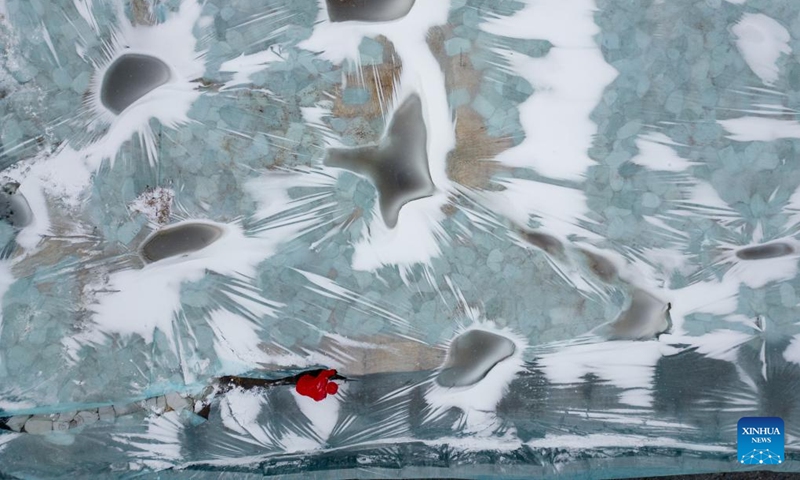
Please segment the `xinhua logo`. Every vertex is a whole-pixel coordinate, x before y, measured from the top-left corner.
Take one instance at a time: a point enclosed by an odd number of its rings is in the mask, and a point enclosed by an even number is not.
[[[738,460],[740,464],[760,465],[774,465],[784,463],[784,423],[782,419],[777,417],[744,417],[739,420],[737,428]]]

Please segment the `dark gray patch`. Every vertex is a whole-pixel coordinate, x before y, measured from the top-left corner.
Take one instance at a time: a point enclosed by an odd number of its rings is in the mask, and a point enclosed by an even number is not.
[[[328,15],[331,22],[359,21],[368,22],[386,22],[396,20],[402,18],[407,15],[415,3],[415,0],[326,0],[327,5]]]
[[[4,185],[0,191],[0,220],[4,221],[17,228],[22,228],[30,224],[33,219],[33,213],[27,201],[23,195],[18,192],[19,184],[15,183],[9,183]]]
[[[430,196],[436,191],[430,174],[426,149],[427,136],[420,97],[412,94],[396,111],[380,144],[350,149],[329,149],[324,163],[329,166],[345,169],[369,177],[378,191],[381,214],[386,225],[391,229],[396,226],[400,210],[407,202]]]
[[[617,319],[610,325],[609,339],[645,340],[653,338],[669,330],[671,323],[669,317],[669,305],[643,290],[637,288],[633,290],[629,307],[619,315]]]
[[[101,88],[101,101],[105,107],[116,114],[120,113],[129,106],[154,89],[168,82],[171,76],[169,67],[162,61],[155,57],[139,54],[124,54],[115,60],[108,68],[103,78]]]
[[[759,260],[776,258],[792,254],[794,250],[792,246],[785,243],[777,242],[764,245],[742,248],[735,253],[737,257],[743,260]]]
[[[150,263],[174,256],[186,254],[200,250],[210,245],[222,235],[222,229],[212,225],[201,223],[188,223],[165,228],[155,233],[146,239],[140,250],[142,256],[146,262]]]
[[[455,338],[449,347],[446,361],[436,379],[438,384],[445,387],[460,387],[472,385],[484,378],[495,365],[513,355],[516,349],[515,344],[508,338],[492,333],[479,330],[471,330]]]
[[[530,244],[542,250],[551,255],[560,256],[564,254],[564,245],[555,237],[542,233],[523,230],[519,231],[524,240]]]
[[[591,271],[605,282],[613,282],[617,277],[617,270],[613,263],[606,258],[586,250],[580,250],[580,251],[586,259],[587,265]]]

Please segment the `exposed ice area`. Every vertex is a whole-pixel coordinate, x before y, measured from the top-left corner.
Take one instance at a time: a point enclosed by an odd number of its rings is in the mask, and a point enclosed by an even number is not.
[[[33,213],[29,204],[25,197],[19,190],[19,184],[9,183],[0,187],[0,220],[4,221],[14,227],[21,228],[28,226],[33,220]]]
[[[494,366],[514,354],[515,347],[513,342],[499,335],[479,330],[470,330],[452,340],[448,348],[448,357],[440,372],[437,376],[437,382],[443,387],[462,387],[472,385],[484,378]]]
[[[210,245],[222,236],[224,230],[212,224],[184,222],[180,224],[163,228],[155,232],[144,241],[141,247],[141,255],[146,262],[154,262],[168,258],[201,250]]]
[[[140,54],[126,53],[116,59],[107,69],[102,80],[101,91],[101,101],[104,106],[116,114],[120,113],[152,90],[168,82],[171,76],[169,67],[158,58]]]
[[[427,153],[427,136],[420,97],[416,95],[412,95],[397,107],[391,118],[384,137],[379,146],[369,146],[350,149],[332,149],[327,152],[325,164],[333,167],[346,169],[367,176],[374,183],[378,192],[381,214],[387,226],[391,228],[396,226],[401,208],[409,202],[431,196],[436,190],[430,175]]]
[[[333,22],[356,21],[379,22],[386,22],[399,19],[406,15],[414,5],[416,0],[326,0],[326,7],[329,18]]]
[[[630,304],[611,325],[608,335],[610,339],[624,339],[641,340],[653,338],[667,331],[670,325],[668,318],[669,305],[643,290],[635,288],[631,295]]]
[[[736,252],[737,257],[744,260],[759,260],[775,258],[785,256],[794,253],[794,248],[788,244],[777,242],[768,244],[742,248]]]

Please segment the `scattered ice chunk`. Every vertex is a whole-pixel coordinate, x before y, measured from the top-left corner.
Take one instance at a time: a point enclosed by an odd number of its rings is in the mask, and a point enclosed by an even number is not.
[[[18,415],[5,419],[5,425],[11,430],[17,432],[21,432],[25,424],[30,417],[29,415]]]
[[[52,431],[53,427],[53,422],[50,418],[38,415],[34,415],[28,419],[25,423],[25,431],[32,434],[43,434]]]
[[[189,408],[191,402],[175,392],[170,392],[165,395],[166,405],[173,410],[180,411]]]
[[[69,411],[67,412],[62,412],[57,415],[56,420],[56,421],[65,422],[69,422],[74,419],[74,418],[77,414],[77,411]]]
[[[128,415],[142,410],[142,405],[138,402],[135,402],[127,404],[118,404],[112,405],[116,416]]]
[[[112,406],[99,407],[98,411],[99,421],[113,422],[115,418],[115,414],[114,410]]]
[[[97,422],[99,420],[99,416],[97,410],[85,410],[77,413],[77,414],[73,420],[75,422],[75,426],[77,427],[85,425],[90,425]]]

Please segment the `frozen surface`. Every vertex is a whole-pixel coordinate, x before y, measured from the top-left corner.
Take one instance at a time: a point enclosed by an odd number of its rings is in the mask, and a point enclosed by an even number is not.
[[[184,223],[160,229],[144,241],[141,248],[141,253],[146,262],[154,262],[175,256],[201,250],[216,241],[223,234],[223,230],[211,224],[197,223]]]
[[[326,0],[327,11],[329,18],[332,22],[357,21],[380,22],[386,22],[399,19],[406,15],[414,5],[415,0]]]
[[[735,470],[736,422],[743,416],[781,416],[786,424],[786,462],[772,469],[797,472],[800,398],[800,164],[799,2],[774,0],[613,2],[606,0],[4,0],[0,2],[0,363],[0,473],[14,477],[331,477],[614,477]]]
[[[169,67],[158,58],[145,55],[126,53],[115,60],[108,68],[102,80],[100,97],[102,104],[114,113],[118,114],[151,91],[168,82],[170,78]]]
[[[472,330],[455,337],[448,348],[448,355],[441,371],[437,376],[437,382],[444,387],[461,387],[475,385],[481,380],[499,363],[512,356],[516,348],[512,341],[504,337],[493,333],[476,330]]]
[[[388,125],[387,130],[379,145],[348,149],[329,149],[324,163],[329,166],[346,169],[367,176],[374,184],[378,192],[378,199],[383,220],[390,229],[396,226],[401,208],[409,202],[431,196],[435,189],[430,173],[426,149],[427,137],[420,96],[412,95],[398,107]]]

